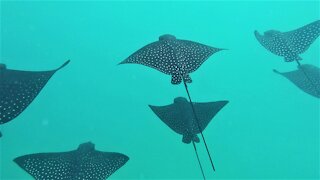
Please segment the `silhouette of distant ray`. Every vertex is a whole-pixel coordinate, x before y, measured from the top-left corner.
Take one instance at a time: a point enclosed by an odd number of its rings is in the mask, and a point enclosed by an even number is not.
[[[54,70],[46,71],[26,71],[6,69],[6,65],[2,64],[0,66],[0,124],[6,123],[12,120],[22,113],[30,104],[33,101],[55,72],[67,65],[71,61],[67,60],[63,65],[58,68]]]
[[[203,103],[193,103],[199,121],[200,129],[198,128],[196,120],[193,115],[191,107],[189,103],[186,99],[182,97],[174,98],[174,103],[169,105],[163,106],[155,106],[149,105],[153,112],[169,127],[174,131],[179,134],[183,135],[183,142],[188,144],[192,141],[199,142],[197,135],[204,130],[212,119],[229,101],[222,101]]]
[[[198,119],[195,119],[195,115],[194,117],[192,107],[189,102],[184,97],[179,97],[174,99],[174,103],[169,105],[163,106],[155,106],[149,105],[153,112],[170,128],[175,132],[183,136],[182,141],[188,144],[192,142],[194,147],[195,152],[204,178],[205,178],[195,145],[195,141],[197,143],[200,141],[197,135],[203,131],[207,126],[212,119],[229,101],[222,101],[203,103],[193,103],[193,106],[196,113]]]
[[[274,72],[281,75],[285,77],[289,80],[299,88],[305,92],[315,97],[320,98],[320,69],[317,67],[312,65],[306,64],[302,65],[300,65],[297,70],[292,71],[288,72],[280,72],[276,70],[274,70]]]
[[[282,32],[275,30],[270,30],[265,32],[263,36],[256,31],[254,32],[257,39],[260,43],[264,47],[274,54],[284,57],[285,61],[288,62],[294,61],[298,61],[302,59],[299,55],[305,52],[315,40],[319,37],[320,33],[320,20],[316,21],[295,30],[287,32]]]
[[[33,177],[38,180],[49,179],[71,180],[72,179],[100,180],[106,179],[126,163],[130,159],[126,155],[118,153],[110,152],[104,152],[95,150],[94,145],[90,142],[79,145],[78,149],[73,151],[53,153],[42,153],[26,155],[19,157],[14,160],[19,166],[27,172]]]
[[[160,36],[158,41],[149,44],[140,49],[119,64],[126,64],[130,63],[141,64],[158,70],[159,71],[172,76],[171,84],[180,84],[184,79],[187,83],[191,83],[192,81],[189,74],[195,71],[213,54],[223,49],[221,49],[212,47],[192,41],[176,39],[176,37],[172,35],[166,35]]]

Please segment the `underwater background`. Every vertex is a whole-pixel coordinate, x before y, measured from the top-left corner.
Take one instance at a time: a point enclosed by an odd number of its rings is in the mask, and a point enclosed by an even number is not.
[[[306,94],[284,78],[271,70],[288,71],[296,69],[296,63],[286,63],[283,59],[265,50],[254,37],[254,29],[263,32],[272,29],[287,31],[295,29],[319,19],[320,7],[319,1],[238,1],[185,2],[109,1],[1,1],[1,50],[0,63],[5,63],[9,69],[32,70],[50,70],[58,67],[69,58],[71,62],[67,67],[56,73],[29,107],[13,121],[0,126],[3,136],[0,140],[0,180],[31,179],[30,175],[18,167],[12,160],[18,156],[40,152],[57,152],[74,150],[83,142],[92,141],[100,151],[119,152],[127,155],[131,158],[125,165],[112,175],[110,179],[202,179],[192,144],[181,143],[182,136],[175,133],[164,124],[150,109],[148,105],[166,105],[172,103],[175,97],[188,97],[182,85],[170,85],[171,77],[155,70],[141,65],[116,65],[144,45],[157,40],[163,34],[174,34],[177,38],[192,40],[215,47],[229,49],[214,54],[195,72],[190,75],[194,82],[188,86],[194,102],[204,102],[224,100],[230,101],[211,122],[204,132],[216,169],[214,173],[202,142],[197,146],[207,179],[319,179],[319,130],[320,110],[319,99]],[[320,66],[319,48],[320,42],[318,38],[302,56],[302,63]]]

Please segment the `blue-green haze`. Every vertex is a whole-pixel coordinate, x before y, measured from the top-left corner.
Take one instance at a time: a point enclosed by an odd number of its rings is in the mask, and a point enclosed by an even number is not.
[[[114,179],[202,179],[192,145],[182,144],[181,136],[176,134],[157,118],[149,108],[147,104],[158,105],[170,104],[174,98],[180,96],[187,97],[183,85],[173,86],[170,82],[170,77],[150,68],[139,65],[116,65],[136,50],[149,43],[157,40],[160,35],[170,33],[178,38],[192,40],[216,47],[229,49],[214,54],[195,72],[191,74],[193,82],[190,86],[190,92],[195,102],[226,100],[231,101],[211,122],[204,132],[216,167],[216,173],[212,170],[202,141],[198,147],[205,173],[209,179],[319,179],[319,130],[320,110],[319,99],[306,94],[284,78],[274,73],[272,69],[287,71],[297,68],[295,63],[285,63],[282,58],[272,54],[262,47],[254,37],[254,30],[261,32],[272,29],[288,31],[320,19],[319,1],[219,1],[203,2],[189,1],[183,2],[107,1],[1,1],[1,51],[0,62],[6,64],[8,68],[28,70],[49,70],[60,66],[65,60],[70,59],[71,63],[63,69],[55,74],[32,104],[16,119],[0,127],[3,136],[0,140],[0,180],[31,179],[32,178],[12,161],[15,157],[30,153],[75,150],[79,144],[88,141],[95,143],[98,150],[124,153],[130,157],[129,162],[110,177]],[[316,40],[303,56],[303,63],[320,66],[320,41]]]

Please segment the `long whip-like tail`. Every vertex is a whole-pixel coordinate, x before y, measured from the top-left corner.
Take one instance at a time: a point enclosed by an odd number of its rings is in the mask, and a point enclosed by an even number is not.
[[[296,61],[298,65],[298,69],[299,67],[303,73],[310,83],[317,93],[318,94],[320,95],[320,93],[316,86],[312,81],[305,71],[304,70],[301,64],[297,59]]]
[[[198,162],[201,170],[202,175],[204,180],[206,180],[206,178],[202,167],[200,159],[198,155],[197,149],[194,141],[192,141],[193,146],[195,151]]]
[[[193,102],[190,95],[188,88],[188,87],[185,81],[183,79],[183,81],[186,91],[187,92],[190,103],[195,119],[199,130],[203,141],[208,155],[213,169],[215,172],[215,168],[210,154],[205,138],[202,132],[202,130],[200,126],[198,116],[197,118],[196,112],[194,107]]]

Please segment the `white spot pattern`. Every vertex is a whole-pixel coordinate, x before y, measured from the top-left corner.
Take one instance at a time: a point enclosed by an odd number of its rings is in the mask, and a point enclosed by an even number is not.
[[[185,40],[180,40],[171,35],[165,36],[160,36],[159,41],[149,44],[140,49],[119,64],[132,63],[141,64],[149,67],[154,68],[166,74],[174,76],[183,76],[187,77],[188,74],[193,72],[199,68],[203,62],[207,60],[211,55],[221,50],[221,49],[216,48],[201,44],[196,42]],[[174,82],[177,84],[181,82],[175,77]]]
[[[60,69],[67,65],[71,60],[67,60],[63,65],[58,68],[54,70],[48,71],[29,71],[11,70],[6,68],[6,65],[0,63],[0,124],[6,123],[10,121],[16,117],[26,109],[31,102],[32,102],[55,72]]]
[[[39,93],[43,87],[44,87],[55,71],[48,71],[38,72],[24,71],[8,70],[0,71],[0,124],[5,123],[13,119],[19,115],[34,99]]]
[[[51,179],[60,180],[102,180],[107,178],[126,163],[129,159],[128,157],[122,154],[118,153],[104,152],[96,151],[94,148],[90,149],[81,150],[79,145],[78,150],[66,152],[56,153],[43,153],[27,155],[19,157],[14,160],[17,164],[31,175],[38,180],[47,180]]]
[[[298,55],[305,52],[315,40],[319,37],[320,33],[320,20],[314,22],[295,30],[288,32],[282,33],[275,30],[271,30],[264,33],[264,35],[260,35],[256,30],[255,35],[258,41],[267,49],[271,52],[279,56],[283,56],[287,62],[289,62],[302,59]]]

